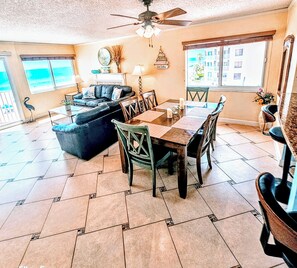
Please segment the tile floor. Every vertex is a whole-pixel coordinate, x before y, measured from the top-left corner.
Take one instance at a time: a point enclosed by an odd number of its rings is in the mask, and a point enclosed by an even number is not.
[[[41,121],[0,131],[0,267],[174,267],[285,267],[281,259],[268,257],[263,253],[259,240],[262,225],[254,182],[259,172],[268,171],[279,177],[282,171],[274,156],[274,146],[269,137],[263,136],[255,127],[223,124],[218,125],[216,148],[212,154],[213,170],[209,171],[205,159],[203,164],[204,186],[198,189],[195,161],[189,158],[188,171],[188,196],[185,200],[180,198],[178,194],[176,172],[170,176],[165,168],[159,170],[157,178],[157,198],[152,198],[150,172],[137,168],[134,173],[134,185],[129,188],[126,175],[121,172],[118,144],[114,145],[89,161],[84,161],[62,151],[48,122]]]

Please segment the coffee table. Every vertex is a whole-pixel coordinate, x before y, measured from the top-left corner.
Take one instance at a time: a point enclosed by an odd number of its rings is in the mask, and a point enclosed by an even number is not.
[[[66,106],[64,104],[63,106],[57,107],[49,110],[48,112],[50,120],[52,125],[56,125],[60,123],[59,122],[58,120],[61,119],[60,120],[64,118],[69,118],[73,124],[73,119],[78,113],[89,110],[91,108],[88,108],[80,106],[75,106],[71,105],[70,108],[70,110],[66,110]],[[55,114],[60,115],[60,116],[54,120],[53,119],[53,114]]]

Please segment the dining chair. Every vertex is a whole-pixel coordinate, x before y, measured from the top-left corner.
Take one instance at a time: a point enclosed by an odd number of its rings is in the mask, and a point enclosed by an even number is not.
[[[125,121],[127,121],[138,115],[142,113],[142,112],[137,95],[126,100],[121,101],[120,104],[124,117]]]
[[[271,105],[265,105],[261,107],[261,111],[264,123],[262,129],[262,134],[269,136],[269,131],[266,131],[267,125],[268,124],[270,123],[271,124],[276,121],[276,118],[274,114],[278,111],[277,105],[273,105],[269,104]]]
[[[297,212],[287,212],[280,206],[275,197],[274,190],[275,192],[275,180],[274,176],[267,172],[259,175],[255,182],[258,196],[259,198],[259,203],[264,221],[260,238],[261,245],[266,255],[283,258],[283,259],[289,267],[297,267]],[[274,244],[269,244],[269,237],[272,233],[274,240]]]
[[[216,121],[219,115],[223,108],[223,104],[220,104],[220,106],[208,116],[201,129],[199,129],[193,140],[190,142],[187,148],[187,155],[190,157],[196,158],[196,165],[199,182],[202,186],[203,182],[201,168],[201,160],[202,156],[206,153],[207,154],[208,164],[210,169],[212,169],[212,167],[210,155],[210,148],[213,137],[213,132],[215,127]]]
[[[218,103],[216,107],[215,111],[218,109],[222,106],[222,110],[224,107],[225,103],[227,99],[224,95],[221,95]],[[213,133],[213,138],[211,142],[211,146],[213,151],[214,151],[214,142],[216,139],[216,132],[217,126],[218,116],[215,123],[215,127]]]
[[[150,110],[155,107],[158,106],[157,98],[156,97],[155,90],[150,90],[152,91],[148,91],[141,94],[142,100],[144,104],[146,110]]]
[[[153,196],[156,197],[156,172],[158,167],[161,166],[168,158],[168,166],[169,174],[172,169],[172,163],[170,160],[170,152],[167,148],[160,146],[152,144],[150,136],[148,126],[138,126],[122,123],[114,119],[110,121],[115,124],[115,125],[120,141],[124,149],[126,157],[128,164],[128,175],[129,185],[132,186],[133,176],[133,164],[152,170],[152,174]]]
[[[188,87],[186,88],[187,94],[186,93],[186,98],[188,101],[190,96],[190,100],[193,101],[198,100],[200,102],[207,102],[208,98],[209,87]]]

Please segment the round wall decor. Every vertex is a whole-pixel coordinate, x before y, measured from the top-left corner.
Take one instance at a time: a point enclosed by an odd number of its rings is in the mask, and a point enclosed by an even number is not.
[[[111,60],[111,54],[108,48],[106,47],[102,47],[104,48],[100,48],[98,52],[98,57],[99,63],[103,66],[108,66],[110,64]]]

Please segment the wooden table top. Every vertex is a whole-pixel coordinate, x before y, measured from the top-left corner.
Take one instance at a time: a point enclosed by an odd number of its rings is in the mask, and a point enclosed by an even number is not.
[[[194,135],[204,122],[209,114],[217,107],[217,103],[213,103],[207,102],[208,103],[186,101],[184,110],[178,109],[178,105],[179,101],[170,99],[151,110],[145,112],[139,116],[137,116],[129,121],[127,122],[134,125],[148,125],[150,133],[152,139],[159,139],[168,142],[174,143],[185,146],[188,144]],[[171,119],[167,118],[167,108],[171,108],[175,113]]]

